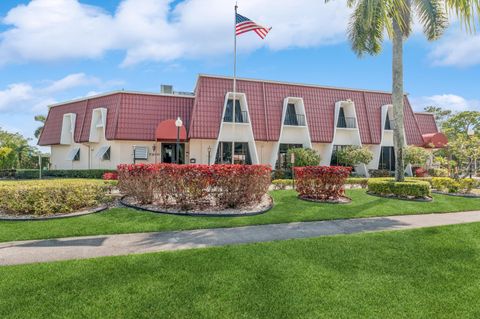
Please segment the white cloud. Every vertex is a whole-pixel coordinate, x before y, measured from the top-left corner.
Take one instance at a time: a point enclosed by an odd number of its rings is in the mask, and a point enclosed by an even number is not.
[[[29,84],[21,83],[14,83],[16,84],[11,84],[5,89],[0,91],[0,111],[5,110],[12,108],[16,108],[17,103],[23,103],[32,99],[33,93],[33,88]]]
[[[91,85],[100,85],[101,81],[96,77],[88,76],[83,73],[74,73],[76,74],[71,74],[59,80],[51,82],[50,85],[42,89],[43,92],[48,93],[54,93],[64,91],[75,87]]]
[[[123,82],[114,80],[110,81],[106,81],[81,73],[74,73],[53,81],[43,81],[32,83],[14,83],[0,89],[0,128],[13,132],[19,132],[23,135],[32,138],[32,143],[36,143],[33,133],[39,123],[34,121],[34,115],[41,114],[47,114],[47,106],[58,102],[58,100],[62,100],[93,95],[98,94],[94,89],[105,90],[110,89],[124,83]],[[89,93],[84,94],[85,91]]]
[[[233,38],[233,2],[223,0],[193,0],[185,0],[171,9],[172,0],[123,0],[112,15],[100,8],[79,3],[78,0],[35,0],[26,5],[20,5],[10,10],[2,22],[11,27],[0,34],[0,64],[15,61],[46,61],[65,58],[95,58],[101,56],[110,50],[120,50],[125,52],[124,66],[145,61],[169,61],[180,58],[195,58],[223,54],[231,51]],[[242,2],[239,12],[256,21],[274,27],[266,40],[262,41],[253,34],[242,35],[239,39],[239,50],[248,52],[264,45],[275,50],[291,47],[305,47],[316,46],[344,40],[350,10],[346,8],[345,1],[334,1],[326,4],[322,1],[302,0],[252,0]]]
[[[480,100],[467,99],[463,97],[453,94],[441,94],[443,95],[438,95],[419,97],[412,97],[410,100],[412,104],[414,109],[418,111],[422,111],[426,106],[436,106],[455,111],[476,110],[480,110]]]
[[[480,39],[480,35],[476,34],[469,34],[456,24],[453,28],[452,31],[447,34],[435,44],[430,54],[434,65],[447,66],[467,67],[470,66],[480,64]]]
[[[9,85],[4,89],[0,91],[0,113],[25,113],[46,112],[47,106],[56,102],[55,96],[71,89],[82,87],[96,87],[105,88],[110,86],[110,83],[120,83],[117,81],[107,82],[103,82],[98,78],[89,76],[83,73],[77,73],[68,75],[61,79],[54,81],[47,81],[41,86],[35,86],[29,83],[14,83]]]

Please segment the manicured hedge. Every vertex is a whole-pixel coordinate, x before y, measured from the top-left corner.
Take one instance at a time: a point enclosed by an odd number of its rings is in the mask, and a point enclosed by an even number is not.
[[[471,178],[455,179],[450,178],[446,177],[433,177],[431,183],[433,188],[437,190],[442,192],[457,193],[470,193],[473,188],[479,187],[479,182]]]
[[[368,182],[368,192],[379,195],[384,196],[393,196],[403,198],[426,198],[430,197],[431,193],[430,189],[430,185],[427,181],[409,180],[402,182],[396,182],[392,179],[370,179]]]
[[[42,170],[42,177],[47,178],[77,178],[98,179],[102,179],[102,176],[106,173],[115,173],[115,170],[95,169],[87,169],[83,170]],[[15,175],[15,179],[36,179],[40,176],[38,170],[34,169],[27,169],[23,170],[16,170]]]
[[[26,214],[39,215],[48,215],[62,213],[68,213],[85,208],[96,206],[108,200],[106,195],[110,188],[110,184],[102,181],[88,180],[43,180],[41,181],[10,181],[0,182],[0,211],[7,214],[20,215]]]
[[[317,200],[337,200],[344,195],[344,185],[351,171],[351,167],[333,166],[308,166],[306,167],[295,167],[294,171],[296,182],[296,189],[301,198]]]
[[[118,165],[118,171],[119,187],[124,194],[134,197],[140,204],[149,204],[153,203],[166,207],[173,207],[188,210],[210,207],[216,207],[220,209],[240,207],[258,203],[267,192],[271,181],[271,168],[266,165],[187,165],[165,164],[137,164],[135,165]]]
[[[13,169],[8,169],[10,170],[0,170],[0,179],[7,179],[14,178],[15,176],[15,172],[17,172]]]

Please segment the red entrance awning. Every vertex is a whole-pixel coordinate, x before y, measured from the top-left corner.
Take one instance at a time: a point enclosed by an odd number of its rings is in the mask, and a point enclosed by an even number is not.
[[[168,119],[170,120],[165,120],[159,123],[159,124],[156,129],[155,136],[156,140],[159,141],[175,141],[177,138],[177,128],[175,124],[176,119]],[[180,140],[185,141],[187,138],[187,133],[186,129],[184,125],[183,124],[180,128],[179,136]]]
[[[424,141],[424,147],[431,148],[441,148],[445,147],[448,143],[448,140],[445,134],[439,132],[437,133],[423,134],[422,137]]]

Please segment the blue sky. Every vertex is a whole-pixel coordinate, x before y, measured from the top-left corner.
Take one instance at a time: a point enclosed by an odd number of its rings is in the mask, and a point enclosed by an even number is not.
[[[46,114],[48,104],[108,91],[120,89],[158,92],[160,84],[172,84],[176,90],[187,91],[193,90],[198,73],[232,75],[232,37],[233,1],[217,0],[206,1],[202,0],[175,1],[161,0],[38,0],[32,1],[10,0],[0,2],[0,127],[32,137],[36,124],[33,120],[34,114]],[[391,89],[391,43],[386,39],[383,52],[379,56],[358,58],[352,52],[346,38],[346,28],[350,12],[340,0],[328,4],[315,0],[240,0],[238,12],[260,23],[272,26],[272,30],[263,42],[254,33],[239,37],[238,76],[345,87],[384,90]],[[458,110],[480,109],[480,95],[478,89],[480,70],[480,39],[479,35],[465,35],[453,21],[450,29],[440,40],[433,43],[425,41],[418,26],[405,47],[405,87],[415,108],[420,111],[424,106],[433,104]]]

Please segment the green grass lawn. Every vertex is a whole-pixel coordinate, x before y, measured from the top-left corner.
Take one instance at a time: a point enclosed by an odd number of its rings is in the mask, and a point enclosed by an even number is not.
[[[414,230],[338,236],[162,253],[4,267],[0,267],[0,318],[276,318],[480,318],[480,270],[480,223]]]
[[[272,191],[276,206],[270,211],[261,215],[246,217],[200,217],[178,216],[158,214],[123,208],[112,209],[98,214],[57,220],[20,222],[0,222],[0,242],[19,240],[52,238],[89,235],[159,231],[244,226],[249,225],[279,223],[376,216],[446,212],[474,210],[480,210],[480,199],[455,197],[442,195],[433,195],[434,201],[430,203],[404,201],[392,199],[386,199],[367,195],[363,189],[347,190],[348,196],[352,197],[352,203],[339,205],[307,202],[297,199],[295,191]]]

